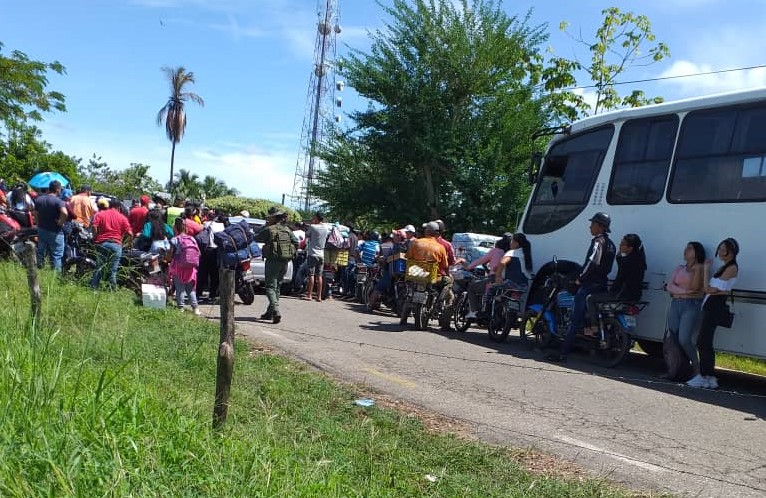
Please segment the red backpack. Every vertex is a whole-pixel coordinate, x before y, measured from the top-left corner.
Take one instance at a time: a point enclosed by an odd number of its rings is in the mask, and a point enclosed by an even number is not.
[[[185,234],[177,236],[178,246],[176,256],[178,263],[184,268],[198,267],[200,260],[200,251],[196,241],[192,236]]]

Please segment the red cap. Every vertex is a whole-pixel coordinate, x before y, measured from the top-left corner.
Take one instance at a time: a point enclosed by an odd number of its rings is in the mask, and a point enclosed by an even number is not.
[[[150,203],[150,199],[149,196],[145,195],[144,195],[140,197],[140,201],[142,205],[146,206]]]

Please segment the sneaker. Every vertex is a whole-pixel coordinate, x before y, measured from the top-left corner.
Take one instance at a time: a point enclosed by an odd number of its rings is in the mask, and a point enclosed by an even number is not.
[[[709,388],[709,383],[706,377],[702,376],[698,374],[685,383],[688,387],[702,388]]]
[[[475,320],[477,317],[477,313],[473,311],[467,313],[465,317],[466,320]]]
[[[269,320],[273,318],[274,316],[273,312],[271,310],[267,310],[265,313],[260,316],[260,319],[263,320]]]
[[[197,316],[201,316],[201,312],[200,312],[199,308],[193,308],[193,315]]]
[[[277,324],[280,323],[281,319],[281,315],[279,314],[275,314],[272,316],[272,320],[273,324]]]
[[[713,376],[707,376],[705,377],[708,383],[708,388],[711,389],[718,389],[719,387],[718,381],[717,377]]]

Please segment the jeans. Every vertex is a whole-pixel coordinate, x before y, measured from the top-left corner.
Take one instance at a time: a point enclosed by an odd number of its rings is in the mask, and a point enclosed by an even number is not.
[[[109,264],[110,273],[108,279],[109,284],[114,288],[117,286],[117,275],[122,254],[122,245],[116,242],[110,241],[106,241],[96,245],[97,255],[97,263],[90,286],[98,290],[104,268]]]
[[[607,289],[602,285],[594,284],[582,284],[574,297],[574,303],[569,326],[567,330],[566,335],[561,347],[561,354],[565,355],[571,350],[577,332],[583,329],[584,325],[587,308],[587,299],[590,294],[598,292],[603,292]]]
[[[288,261],[285,261],[272,258],[267,258],[265,265],[265,291],[269,304],[268,311],[270,311],[275,315],[279,315],[279,303],[280,287],[287,271]]]
[[[46,253],[50,254],[51,266],[55,271],[60,272],[62,268],[62,259],[64,254],[65,240],[64,232],[62,230],[55,232],[39,228],[38,231],[37,262],[38,268],[43,268]]]
[[[187,283],[183,283],[177,275],[174,275],[173,278],[175,290],[177,307],[183,309],[185,305],[185,297],[188,295],[192,309],[196,309],[198,306],[197,296],[195,290],[196,283],[193,280]]]
[[[669,330],[677,335],[681,347],[691,362],[694,372],[699,371],[699,363],[696,346],[696,336],[699,330],[701,314],[701,299],[672,299],[667,319],[667,325]]]
[[[355,295],[356,281],[355,273],[355,269],[356,265],[354,261],[349,261],[349,264],[345,268],[342,274],[342,286],[344,295],[349,296]]]

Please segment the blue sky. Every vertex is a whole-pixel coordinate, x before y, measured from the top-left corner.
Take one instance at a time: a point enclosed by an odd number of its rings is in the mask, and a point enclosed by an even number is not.
[[[195,73],[198,82],[192,89],[206,100],[205,108],[189,105],[187,132],[176,153],[176,168],[186,168],[201,176],[213,174],[246,195],[278,200],[292,191],[296,162],[301,158],[300,137],[304,118],[315,41],[318,0],[6,0],[0,19],[0,39],[8,50],[18,49],[39,60],[60,60],[67,68],[67,75],[51,77],[51,87],[66,94],[68,113],[48,114],[42,126],[45,139],[64,152],[88,159],[94,152],[117,169],[136,161],[152,165],[151,174],[164,183],[168,178],[170,145],[154,118],[170,92],[160,67],[182,65]],[[656,77],[763,64],[766,45],[762,32],[766,0],[562,1],[558,0],[504,1],[504,10],[522,16],[532,7],[532,24],[548,24],[549,45],[556,54],[585,56],[577,44],[557,30],[560,22],[567,19],[573,32],[594,33],[603,8],[613,5],[649,16],[658,39],[668,43],[673,57],[657,65],[632,71],[628,78]],[[648,94],[672,99],[766,85],[766,70],[759,69],[720,75],[680,79],[642,85]],[[363,49],[370,47],[366,31],[381,28],[386,17],[374,0],[339,0],[342,31],[337,42],[340,57],[348,46]],[[365,105],[346,87],[343,112]]]

